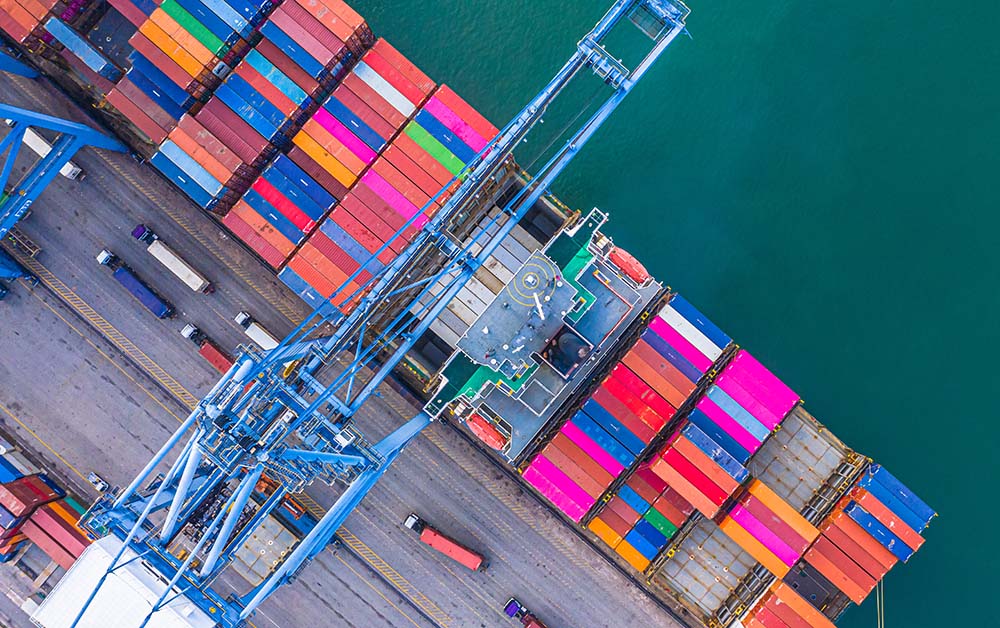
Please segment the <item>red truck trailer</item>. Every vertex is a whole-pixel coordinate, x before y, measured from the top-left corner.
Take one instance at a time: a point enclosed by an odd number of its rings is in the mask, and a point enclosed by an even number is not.
[[[234,362],[232,358],[225,353],[209,338],[194,325],[188,324],[181,330],[181,335],[192,341],[198,348],[198,353],[216,369],[224,375],[231,368]]]
[[[508,601],[504,609],[505,615],[511,618],[519,620],[523,628],[547,628],[537,617],[516,599],[512,597]]]
[[[404,521],[404,526],[418,533],[421,541],[471,570],[480,571],[488,568],[488,563],[482,555],[468,548],[447,536],[431,526],[415,514],[411,513]]]

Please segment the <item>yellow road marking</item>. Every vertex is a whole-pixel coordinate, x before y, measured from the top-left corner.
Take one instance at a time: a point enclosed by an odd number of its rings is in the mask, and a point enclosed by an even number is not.
[[[89,481],[86,476],[81,473],[76,467],[71,464],[50,445],[33,430],[10,411],[7,407],[0,403],[0,410],[13,420],[33,437],[51,453],[55,456],[75,474],[86,482]]]
[[[134,361],[185,405],[193,409],[196,405],[198,400],[167,372],[99,314],[65,284],[34,258],[25,257],[14,249],[5,247],[9,253],[16,257],[18,261],[67,304],[85,319],[107,339],[115,345],[127,356]]]

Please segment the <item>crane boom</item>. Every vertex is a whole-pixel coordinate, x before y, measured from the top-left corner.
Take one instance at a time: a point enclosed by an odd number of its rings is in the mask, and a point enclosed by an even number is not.
[[[127,563],[140,558],[161,574],[167,585],[142,621],[142,626],[179,596],[185,596],[225,628],[240,626],[273,591],[290,581],[307,562],[330,543],[336,531],[404,449],[432,420],[431,414],[422,411],[378,442],[369,441],[353,417],[447,305],[554,181],[684,27],[689,10],[678,0],[619,0],[583,39],[558,73],[444,189],[454,192],[402,253],[353,292],[348,293],[365,264],[274,349],[266,353],[248,348],[126,488],[97,502],[84,517],[90,530],[107,532],[122,540],[115,554],[75,612],[74,627],[81,624],[111,575]],[[511,162],[514,151],[534,128],[559,94],[583,71],[588,69],[611,89],[589,117],[478,233],[462,241],[448,229]],[[300,491],[316,480],[347,486],[335,503],[274,570],[245,594],[224,599],[211,585],[251,534],[270,515],[283,497]],[[630,71],[603,47],[608,34],[627,18],[654,42],[641,62]],[[212,500],[221,508],[209,519],[202,518],[196,542],[177,551],[185,541],[179,533]],[[256,510],[249,502],[255,487],[264,475],[278,486]],[[438,270],[419,277],[411,276],[416,260],[434,258]],[[375,329],[372,321],[390,305],[400,312]],[[396,233],[400,236],[444,194],[443,190]],[[434,299],[423,299],[436,283],[445,287]],[[167,470],[154,478],[154,472],[175,454]]]

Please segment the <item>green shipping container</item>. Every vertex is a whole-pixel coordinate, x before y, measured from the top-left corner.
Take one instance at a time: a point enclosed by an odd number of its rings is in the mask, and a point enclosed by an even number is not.
[[[217,56],[223,56],[228,49],[225,43],[217,37],[205,26],[173,0],[165,0],[159,7],[196,39]]]
[[[644,519],[652,525],[668,539],[670,539],[677,531],[677,527],[665,517],[655,509],[649,509],[644,515]]]
[[[434,138],[415,121],[411,121],[406,127],[405,131],[407,135],[436,160],[446,168],[453,174],[457,174],[464,168],[465,164],[451,153],[446,147]]]

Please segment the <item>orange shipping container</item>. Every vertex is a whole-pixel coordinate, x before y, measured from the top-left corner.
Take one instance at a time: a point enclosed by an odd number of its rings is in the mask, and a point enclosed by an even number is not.
[[[178,147],[193,159],[221,183],[225,185],[234,174],[228,168],[212,156],[207,150],[200,146],[197,142],[181,129],[176,128],[170,132],[169,137]]]
[[[612,529],[598,517],[592,520],[588,527],[596,535],[610,547],[614,549],[621,543],[622,537]]]
[[[790,567],[783,562],[734,520],[727,516],[719,525],[719,528],[757,561],[778,578],[782,578],[790,571]]]
[[[776,581],[771,590],[780,601],[790,607],[813,628],[835,628],[835,625],[822,613],[802,597],[790,586],[780,581]]]
[[[824,527],[831,526],[836,527],[874,559],[887,571],[898,562],[898,558],[887,549],[851,518],[841,511],[836,511],[824,522]]]
[[[296,246],[282,234],[265,218],[241,199],[236,203],[231,211],[240,218],[257,234],[268,244],[277,250],[285,258],[293,252]]]
[[[169,57],[191,77],[198,77],[205,68],[202,64],[159,26],[148,20],[139,28],[139,32]]]
[[[204,67],[209,66],[215,57],[214,53],[207,48],[189,33],[162,9],[156,8],[150,16],[150,21],[161,28],[167,35],[175,41]]]
[[[851,491],[851,495],[856,502],[885,526],[911,549],[915,551],[921,547],[924,541],[923,537],[901,519],[873,495],[861,487],[857,487]]]
[[[680,407],[687,398],[687,394],[676,388],[651,366],[644,361],[637,353],[631,351],[621,360],[624,364],[659,394],[665,398],[675,408]]]
[[[768,593],[763,600],[763,608],[770,612],[788,628],[813,628],[802,618],[790,607],[784,604],[771,593]]]
[[[303,126],[303,131],[354,175],[360,174],[368,165],[314,119],[310,118]]]
[[[20,0],[16,3],[6,0],[0,3],[0,7],[6,8],[13,4],[18,4],[39,22],[44,21],[48,14],[50,9],[54,4],[47,6],[36,0]]]
[[[541,453],[560,470],[574,483],[590,496],[595,499],[598,499],[606,487],[596,480],[588,475],[579,465],[566,454],[550,444]]]
[[[814,567],[835,586],[857,604],[861,604],[877,583],[845,554],[824,537],[819,539],[807,552],[804,557],[807,563]]]
[[[749,486],[749,492],[792,528],[804,539],[810,542],[814,541],[819,535],[819,530],[805,519],[801,514],[758,479],[754,479]]]
[[[653,464],[651,468],[653,472],[665,481],[680,495],[706,517],[712,518],[720,508],[664,460],[658,459]]]
[[[638,571],[643,572],[649,565],[650,561],[647,559],[630,544],[627,541],[623,540],[613,549],[634,568]]]
[[[293,142],[300,148],[322,168],[347,188],[351,187],[358,178],[345,166],[325,149],[309,134],[305,132],[300,132],[293,138]]]
[[[875,579],[881,579],[887,572],[887,568],[838,528],[834,525],[825,526],[821,536],[827,539],[849,556],[867,573]]]
[[[690,394],[697,385],[693,382],[669,362],[644,340],[640,339],[634,346],[631,351],[636,353],[640,358],[653,368],[673,386],[685,394]]]

